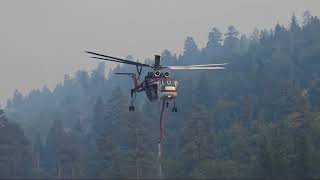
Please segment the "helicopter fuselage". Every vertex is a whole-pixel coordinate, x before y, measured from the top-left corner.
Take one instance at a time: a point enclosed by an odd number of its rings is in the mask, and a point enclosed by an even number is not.
[[[178,84],[177,80],[176,80],[171,77],[170,77],[168,72],[166,72],[167,74],[158,72],[158,74],[153,72],[149,72],[147,76],[145,76],[145,78],[142,83],[139,83],[137,78],[134,75],[133,78],[135,87],[131,90],[131,96],[135,93],[145,91],[146,95],[151,102],[159,100],[172,100],[176,98],[177,96],[177,90]]]
[[[138,62],[110,56],[89,51],[85,52],[89,54],[94,55],[92,58],[97,59],[114,62],[136,66],[137,74],[133,73],[115,73],[121,75],[129,75],[133,80],[134,86],[131,90],[131,104],[129,107],[129,111],[135,111],[133,104],[133,102],[136,96],[136,93],[144,91],[150,101],[154,101],[161,100],[162,102],[160,118],[160,142],[162,141],[163,135],[163,125],[162,121],[165,104],[168,109],[170,99],[173,100],[173,105],[172,112],[177,112],[177,108],[176,106],[175,99],[177,96],[177,92],[178,82],[171,77],[169,72],[160,72],[165,69],[172,70],[218,70],[225,69],[224,67],[228,63],[218,64],[203,64],[197,65],[163,66],[160,63],[160,55],[155,55],[154,65]],[[148,72],[144,79],[142,83],[139,82],[142,71],[142,68],[151,68],[154,72]]]
[[[144,87],[146,95],[150,101],[163,100],[163,99],[168,100],[172,100],[176,98],[177,94],[177,88],[178,82],[172,78],[170,77],[155,77],[151,78],[146,78],[144,82],[145,82],[145,87]]]

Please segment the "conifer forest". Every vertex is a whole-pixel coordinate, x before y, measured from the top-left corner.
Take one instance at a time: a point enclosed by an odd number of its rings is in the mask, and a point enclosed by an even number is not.
[[[250,35],[242,34],[240,29],[232,25],[223,30],[213,27],[209,33],[206,46],[200,49],[193,37],[186,37],[183,53],[178,55],[164,49],[161,55],[163,65],[181,65],[211,63],[229,63],[223,71],[173,71],[173,75],[179,82],[177,102],[178,113],[167,109],[164,114],[164,124],[165,128],[161,163],[164,178],[232,178],[236,179],[255,178],[279,178],[283,179],[320,178],[320,18],[306,11],[298,23],[296,15],[292,15],[291,21],[284,25],[278,24],[270,29],[254,29]],[[106,74],[106,64],[102,61],[93,71],[78,70],[75,74],[66,74],[62,83],[57,84],[53,90],[46,87],[35,89],[24,95],[17,89],[0,112],[0,178],[91,178],[150,179],[159,178],[158,173],[157,145],[159,137],[159,118],[161,102],[149,102],[144,93],[140,93],[136,99],[134,112],[129,112],[131,82],[130,78],[115,75],[114,72],[134,72],[136,67],[127,65],[117,65]],[[153,63],[152,59],[145,59],[146,63]]]

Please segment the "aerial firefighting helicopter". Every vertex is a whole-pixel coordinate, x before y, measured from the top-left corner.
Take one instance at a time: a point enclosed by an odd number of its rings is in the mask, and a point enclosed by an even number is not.
[[[126,75],[130,76],[133,80],[134,87],[131,90],[131,104],[129,107],[129,111],[134,111],[133,101],[137,93],[145,91],[146,95],[151,102],[159,100],[162,100],[162,105],[160,119],[160,138],[161,140],[163,135],[162,130],[162,119],[164,108],[169,106],[169,101],[173,101],[173,105],[172,112],[177,112],[177,108],[176,106],[175,99],[177,96],[178,81],[173,78],[167,70],[223,70],[228,63],[216,64],[187,65],[185,66],[163,66],[159,63],[161,58],[159,55],[155,55],[155,59],[153,65],[137,62],[110,56],[88,51],[84,51],[89,54],[94,55],[92,58],[109,61],[127,64],[136,66],[137,73],[119,72],[115,74],[122,75]],[[140,79],[142,68],[149,68],[153,71],[149,71],[142,82]]]

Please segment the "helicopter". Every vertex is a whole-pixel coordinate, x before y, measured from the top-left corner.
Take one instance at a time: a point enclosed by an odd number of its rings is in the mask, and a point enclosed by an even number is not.
[[[170,101],[173,101],[173,105],[172,112],[176,112],[178,111],[175,100],[178,94],[177,92],[178,86],[178,81],[174,79],[171,75],[168,70],[223,70],[228,63],[214,64],[186,65],[182,66],[162,66],[160,62],[161,62],[161,55],[155,55],[154,63],[153,65],[137,62],[115,57],[89,51],[84,51],[92,56],[91,58],[102,60],[126,64],[136,66],[136,73],[118,72],[114,74],[121,75],[127,75],[131,77],[133,81],[134,86],[131,90],[131,103],[129,107],[129,111],[135,111],[135,107],[133,105],[136,94],[140,92],[145,92],[148,99],[152,102],[162,100],[161,114],[160,117],[160,140],[163,136],[162,124],[163,112],[166,105],[167,109]],[[141,82],[141,79],[142,68],[148,68],[152,71],[148,71],[147,74]]]

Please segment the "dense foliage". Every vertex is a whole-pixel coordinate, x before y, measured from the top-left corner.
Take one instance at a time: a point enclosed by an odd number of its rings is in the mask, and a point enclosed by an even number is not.
[[[214,28],[209,33],[207,46],[200,49],[191,36],[186,38],[183,55],[177,56],[166,50],[162,53],[162,63],[166,65],[177,64],[230,63],[225,71],[177,71],[172,73],[179,82],[179,96],[177,100],[178,113],[173,113],[168,110],[165,115],[165,134],[163,168],[165,177],[182,177],[205,178],[221,177],[240,178],[275,177],[290,178],[320,178],[320,20],[307,11],[304,15],[302,25],[298,23],[296,17],[292,16],[291,24],[287,27],[278,24],[271,30],[256,30],[248,37],[240,34],[236,27],[230,26],[225,34]],[[132,82],[124,77],[114,76],[113,72],[133,71],[135,67],[117,66],[105,79],[104,64],[102,63],[90,74],[85,71],[78,71],[73,78],[65,74],[64,81],[52,91],[45,87],[41,90],[35,90],[24,96],[16,90],[12,99],[8,101],[5,111],[10,123],[5,122],[0,128],[0,177],[7,177],[46,177],[79,178],[92,177],[103,178],[110,177],[151,178],[157,177],[157,155],[159,104],[147,101],[144,94],[137,95],[136,112],[128,112],[130,90]],[[20,127],[24,129],[26,137]]]

